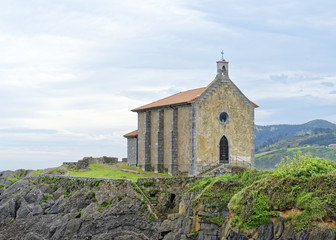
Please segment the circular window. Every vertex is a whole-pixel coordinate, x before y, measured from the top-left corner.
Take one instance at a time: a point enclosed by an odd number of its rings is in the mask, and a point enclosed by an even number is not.
[[[219,121],[223,124],[227,123],[229,116],[226,112],[221,112],[219,115]]]

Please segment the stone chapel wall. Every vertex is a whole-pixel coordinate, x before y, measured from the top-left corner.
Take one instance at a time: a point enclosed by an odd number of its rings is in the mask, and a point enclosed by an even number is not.
[[[138,165],[141,169],[144,163],[144,144],[144,112],[138,112]]]
[[[130,137],[132,138],[127,138],[127,145],[128,149],[127,150],[128,152],[127,157],[128,155],[127,161],[127,165],[130,166],[134,167],[137,166],[137,161],[138,155],[137,157],[138,151],[138,138],[136,137]]]
[[[152,111],[151,112],[151,147],[150,145],[151,151],[150,149],[151,155],[151,171],[154,171],[155,166],[156,162],[156,152],[157,134],[157,112],[159,111],[154,110]]]
[[[178,163],[178,171],[183,175],[188,173],[189,171],[190,155],[190,105],[186,105],[184,106],[180,106],[178,109]]]
[[[168,172],[170,157],[170,147],[169,149],[170,144],[170,140],[171,122],[171,109],[164,109],[164,145],[163,150],[164,148],[164,171],[167,172]]]
[[[233,83],[229,80],[222,82],[218,81],[208,93],[207,97],[199,98],[196,103],[196,150],[196,156],[197,174],[212,166],[217,165],[219,161],[219,141],[224,134],[227,138],[229,143],[229,150],[230,162],[236,160],[251,161],[252,151],[252,145],[253,137],[251,137],[254,122],[251,118],[254,109],[249,103],[245,103],[243,99],[228,85]],[[221,111],[226,111],[229,116],[228,123],[224,125],[219,122],[218,117]]]

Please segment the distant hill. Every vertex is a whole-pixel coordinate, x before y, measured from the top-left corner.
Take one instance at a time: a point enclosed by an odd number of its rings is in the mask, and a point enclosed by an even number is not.
[[[329,144],[336,144],[336,124],[334,124],[324,120],[315,120],[304,124],[298,125],[282,125],[260,126],[256,126],[256,151],[255,160],[257,168],[274,168],[276,164],[280,162],[283,157],[292,156],[294,152],[301,151],[304,155],[309,153],[314,157],[318,157],[331,160],[336,161],[336,147],[328,147]]]
[[[329,122],[325,120],[314,120],[304,124],[294,125],[287,124],[275,125],[264,126],[258,125],[255,126],[255,146],[257,147],[261,144],[267,142],[270,144],[272,144],[282,140],[285,140],[308,131],[318,128],[327,128],[336,129],[336,124]]]
[[[294,136],[288,139],[277,141],[267,141],[263,143],[256,147],[256,153],[259,153],[269,151],[277,150],[283,148],[288,148],[308,146],[327,146],[330,144],[336,144],[336,129],[328,128],[317,128],[307,131],[302,131],[298,133]]]
[[[275,168],[276,164],[280,163],[281,159],[287,157],[285,156],[292,157],[294,153],[300,151],[302,155],[310,154],[314,157],[318,157],[329,160],[336,161],[336,147],[316,146],[308,146],[304,147],[284,148],[283,148],[275,150],[259,153],[255,155],[255,163],[257,168],[260,169],[270,169]]]

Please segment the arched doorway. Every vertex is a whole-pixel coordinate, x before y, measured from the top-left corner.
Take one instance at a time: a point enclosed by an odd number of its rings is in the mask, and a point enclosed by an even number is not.
[[[227,138],[224,136],[220,139],[219,148],[219,163],[229,163],[229,146]]]

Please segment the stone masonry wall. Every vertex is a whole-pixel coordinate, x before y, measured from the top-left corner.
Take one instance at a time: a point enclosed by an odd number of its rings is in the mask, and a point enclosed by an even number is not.
[[[190,108],[189,104],[184,106],[180,106],[178,109],[178,139],[177,143],[178,151],[178,170],[180,175],[188,175],[189,170],[190,156]]]
[[[151,128],[150,126],[151,134],[150,148],[151,160],[151,166],[150,168],[152,172],[155,168],[156,162],[156,153],[155,148],[156,150],[157,134],[157,112],[159,111],[151,111],[151,118],[150,122]]]
[[[170,109],[164,109],[164,128],[163,132],[164,136],[163,144],[164,164],[164,171],[167,172],[168,172],[170,157],[170,139],[169,139],[171,128],[171,114],[172,110]]]
[[[229,143],[229,150],[230,162],[239,159],[250,162],[253,155],[252,150],[252,128],[251,113],[254,109],[250,102],[246,102],[239,94],[242,94],[234,90],[232,82],[226,77],[219,76],[203,98],[201,96],[196,102],[196,110],[195,114],[196,128],[196,134],[195,139],[196,143],[196,162],[198,170],[196,170],[196,174],[201,172],[212,165],[218,164],[219,158],[219,142],[222,136],[226,136]],[[229,116],[227,124],[221,124],[217,116],[223,111],[227,112]]]
[[[139,112],[138,115],[138,167],[142,168],[142,167],[144,164],[144,152],[145,146],[144,129],[144,125],[145,113],[143,112]]]
[[[151,113],[150,111],[146,111],[145,113],[144,122],[144,147],[143,164],[142,169],[146,171],[148,171],[152,170],[151,167]]]
[[[178,145],[177,147],[178,141],[178,112],[177,108],[173,108],[172,112],[171,113],[171,122],[170,141],[170,158],[168,172],[170,175],[175,176],[178,174]]]
[[[63,165],[65,165],[72,168],[81,169],[85,169],[90,164],[111,164],[116,163],[118,162],[118,158],[114,157],[108,157],[105,156],[96,158],[90,157],[85,157],[81,160],[79,160],[76,162],[63,162]]]
[[[164,111],[162,110],[160,110],[156,112],[157,116],[156,121],[157,119],[156,126],[156,135],[155,154],[155,166],[154,168],[155,172],[164,172]]]
[[[138,139],[135,137],[131,138],[127,138],[127,165],[130,166],[137,166],[138,160]]]

